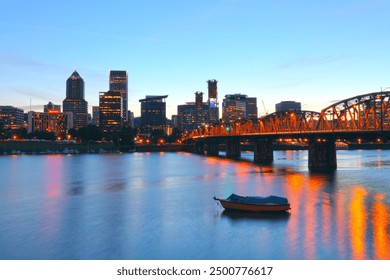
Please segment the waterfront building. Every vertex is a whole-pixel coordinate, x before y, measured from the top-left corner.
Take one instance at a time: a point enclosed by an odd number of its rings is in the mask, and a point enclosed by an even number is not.
[[[28,111],[28,133],[39,132],[43,131],[46,132],[51,132],[58,136],[65,136],[66,132],[72,125],[72,119],[73,117],[71,112],[67,113],[61,113],[60,110],[56,110],[52,109],[47,112],[40,112]]]
[[[121,93],[122,99],[122,117],[124,122],[128,121],[129,117],[128,112],[128,76],[127,71],[121,70],[111,70],[109,74],[109,90],[112,91],[116,91]]]
[[[78,73],[77,71],[74,71],[71,76],[67,79],[66,86],[66,97],[63,102],[63,113],[71,112],[73,115],[73,123],[74,127],[72,128],[78,129],[87,126],[88,122],[88,104],[84,97],[84,81]]]
[[[255,120],[258,118],[258,114],[257,99],[256,97],[247,97],[247,101],[246,114],[247,119],[251,120]]]
[[[301,104],[300,102],[290,101],[283,101],[281,102],[276,104],[275,106],[275,110],[276,112],[291,111],[301,111]]]
[[[169,95],[165,95],[163,96],[146,96],[146,98],[138,100],[141,104],[141,128],[146,128],[147,130],[160,129],[164,129],[165,131],[166,125],[166,104],[165,100]]]
[[[15,130],[23,128],[24,120],[24,111],[21,109],[11,106],[0,106],[0,128],[6,129],[10,129]]]
[[[103,132],[117,132],[121,131],[123,125],[122,94],[118,91],[110,91],[106,92],[99,92],[99,126]]]
[[[226,122],[233,122],[242,119],[257,119],[257,99],[253,97],[248,97],[247,95],[239,94],[232,94],[230,95],[225,95],[222,106],[222,119]]]

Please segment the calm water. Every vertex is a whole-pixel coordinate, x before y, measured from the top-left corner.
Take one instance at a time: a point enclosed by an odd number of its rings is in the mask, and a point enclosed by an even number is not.
[[[184,153],[143,153],[94,155],[0,156],[0,259],[390,259],[390,151],[338,151],[338,170],[332,175],[308,173],[306,151],[274,152],[275,160],[273,166],[261,167],[248,162],[240,162],[217,158],[210,158]],[[272,216],[227,213],[213,200],[213,196],[226,197],[233,192],[244,195],[279,195],[288,197],[292,206],[291,214]],[[242,157],[250,160],[254,155],[245,152]]]

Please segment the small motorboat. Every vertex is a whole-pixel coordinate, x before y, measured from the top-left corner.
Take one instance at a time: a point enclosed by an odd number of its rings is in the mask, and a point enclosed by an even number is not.
[[[243,196],[232,194],[226,199],[219,199],[214,196],[214,200],[219,201],[222,206],[227,210],[249,211],[252,212],[284,212],[290,210],[290,204],[286,198],[278,196],[269,196],[265,197],[257,196]]]

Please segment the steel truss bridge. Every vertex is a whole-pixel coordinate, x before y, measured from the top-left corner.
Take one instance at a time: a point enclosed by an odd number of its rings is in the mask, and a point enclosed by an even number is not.
[[[320,112],[308,111],[294,111],[276,112],[262,117],[254,121],[243,120],[232,123],[223,123],[200,127],[189,134],[185,142],[197,145],[204,146],[207,154],[214,155],[218,153],[216,150],[219,142],[226,141],[228,146],[227,156],[237,157],[239,147],[234,147],[243,140],[249,140],[260,146],[257,156],[255,148],[255,162],[257,157],[263,158],[262,153],[270,154],[269,149],[270,144],[263,144],[277,139],[294,138],[303,138],[309,142],[309,168],[312,166],[327,169],[335,169],[337,165],[334,145],[336,140],[349,141],[359,141],[363,140],[377,142],[384,142],[389,140],[390,136],[390,91],[382,91],[357,96],[340,101],[325,108]],[[316,163],[318,157],[320,162],[329,157],[328,162]],[[202,153],[202,147],[196,149],[198,153]]]

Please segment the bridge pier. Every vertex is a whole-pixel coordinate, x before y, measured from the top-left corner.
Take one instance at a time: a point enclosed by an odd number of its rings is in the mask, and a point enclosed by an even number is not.
[[[256,139],[256,140],[254,144],[254,162],[257,163],[263,163],[267,164],[272,163],[274,158],[273,155],[273,149],[272,140],[270,139]]]
[[[309,140],[308,155],[309,153],[308,166],[310,171],[333,171],[337,169],[336,148],[335,140],[330,138],[324,139],[326,138],[312,138]]]
[[[195,144],[195,153],[197,154],[204,155],[204,141],[202,140],[200,141],[196,141]]]
[[[229,137],[227,138],[226,157],[234,159],[237,159],[241,157],[240,141],[240,137]]]
[[[219,154],[219,146],[218,139],[216,138],[210,138],[212,139],[208,139],[206,145],[207,146],[206,150],[207,156],[218,156]]]

